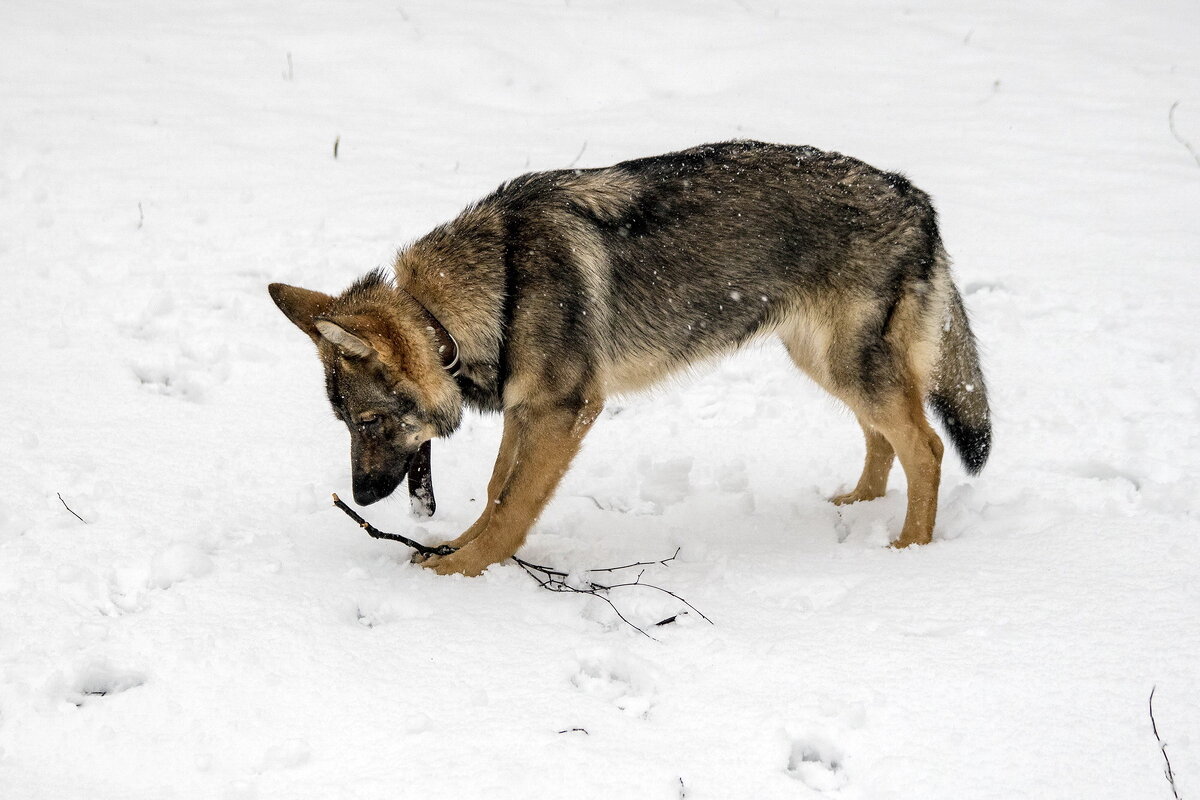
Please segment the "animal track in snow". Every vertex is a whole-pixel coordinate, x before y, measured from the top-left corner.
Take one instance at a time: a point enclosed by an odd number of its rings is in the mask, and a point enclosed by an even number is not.
[[[963,288],[963,294],[969,297],[981,293],[1008,293],[1007,285],[1000,281],[977,281],[966,284]]]
[[[224,382],[229,376],[230,368],[227,347],[218,347],[209,349],[192,347],[185,343],[181,343],[167,352],[160,351],[148,357],[140,359],[130,366],[134,375],[141,384],[153,392],[197,402],[201,401],[209,389]]]
[[[623,711],[634,716],[646,717],[653,704],[656,684],[653,666],[628,653],[619,653],[607,648],[588,651],[579,656],[576,670],[570,679],[572,684],[585,693],[606,699]]]
[[[148,605],[152,591],[168,589],[185,580],[204,577],[213,571],[214,563],[206,553],[194,544],[179,542],[167,546],[153,555],[149,562],[115,567],[111,570],[108,578],[110,602],[121,612],[132,613],[144,610]]]
[[[213,320],[214,310],[218,314],[226,308],[206,309],[179,305],[175,297],[167,293],[161,293],[151,299],[141,311],[118,322],[118,329],[128,336],[145,344],[144,354],[133,360],[130,367],[137,380],[151,392],[200,402],[209,389],[226,381],[230,373],[230,347],[220,342],[220,335],[206,335],[219,320]]]
[[[142,685],[146,682],[146,677],[140,673],[116,668],[104,661],[95,661],[80,670],[67,693],[67,700],[79,708],[91,700],[117,694]]]
[[[841,751],[828,742],[812,736],[793,740],[786,771],[792,777],[800,781],[811,789],[822,792],[832,792],[844,787],[848,781],[845,771]]]
[[[639,489],[639,498],[649,503],[655,514],[661,514],[666,507],[681,502],[688,497],[692,490],[690,476],[694,459],[688,457],[656,461],[644,456],[638,461],[637,468],[641,478]]]

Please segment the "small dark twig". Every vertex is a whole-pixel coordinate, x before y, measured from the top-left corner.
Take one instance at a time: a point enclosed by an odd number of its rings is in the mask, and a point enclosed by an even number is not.
[[[333,145],[333,156],[335,160],[338,158],[339,147],[340,143],[340,135],[335,137],[335,141]]]
[[[73,510],[70,507],[63,498],[61,494],[56,492],[57,497],[65,508],[82,523],[87,524],[89,523]]]
[[[681,547],[677,547],[675,553],[671,556],[667,558],[655,561],[650,561],[636,562],[625,565],[613,567],[590,569],[586,571],[590,572],[614,572],[620,570],[643,566],[659,565],[666,566],[672,561],[676,559],[681,551]]]
[[[1149,713],[1152,724],[1152,729],[1160,747],[1165,763],[1165,767],[1164,774],[1170,785],[1175,800],[1180,800],[1180,796],[1177,789],[1172,768],[1167,752],[1167,746],[1161,738],[1158,731],[1154,715],[1153,704],[1153,699],[1156,689],[1156,684],[1152,689],[1149,698]]]
[[[334,505],[339,508],[356,522],[373,538],[398,541],[424,555],[448,555],[454,552],[455,548],[444,545],[436,547],[430,547],[407,537],[397,534],[386,533],[374,527],[343,502],[336,493],[332,495]]]
[[[1176,129],[1174,119],[1175,110],[1180,105],[1180,101],[1175,101],[1170,108],[1168,116],[1169,128],[1172,135],[1178,142],[1186,148],[1196,162],[1200,167],[1200,156],[1190,143],[1181,136]]]
[[[620,620],[647,638],[655,638],[628,619],[607,595],[615,589],[637,586],[658,591],[673,598],[711,624],[712,620],[689,602],[673,592],[657,585],[641,582],[645,570],[640,571],[634,580],[613,584],[603,584],[589,580],[583,580],[578,583],[569,582],[570,574],[561,570],[533,563],[513,555],[510,559],[535,580],[541,588],[558,593],[574,593],[594,596],[608,604]],[[333,503],[351,518],[373,538],[397,541],[424,555],[449,555],[457,549],[446,545],[431,547],[402,535],[383,532],[373,526],[333,494]],[[656,565],[668,566],[680,553],[679,547],[671,557],[654,561],[636,562],[620,566],[586,570],[585,572],[615,572],[632,568]],[[680,616],[689,612],[684,611],[655,624],[656,627],[672,623]]]
[[[576,732],[591,736],[590,734],[586,729],[579,727],[570,728],[558,731],[559,734],[576,733]]]
[[[668,595],[682,603],[712,625],[712,620],[687,601],[673,592],[653,584],[641,583],[642,571],[635,580],[614,584],[603,584],[592,581],[585,581],[583,587],[573,586],[566,583],[567,573],[527,562],[515,556],[512,559],[547,589],[554,591],[590,594],[607,599],[604,595],[614,589],[637,586],[655,590]],[[599,572],[614,572],[620,570],[655,564],[667,565],[679,555],[680,547],[671,557],[657,561],[647,562],[636,562],[622,566],[584,570],[588,573]],[[618,616],[637,630],[650,638],[643,630],[629,623],[618,611]],[[545,580],[533,574],[533,571],[540,572],[546,576]]]
[[[571,162],[567,165],[566,169],[571,169],[575,167],[586,150],[588,143],[585,139],[579,152]]]
[[[612,587],[605,586],[589,582],[582,587],[574,586],[566,582],[567,574],[562,572],[530,563],[515,556],[511,558],[544,589],[555,592],[585,594],[599,598],[609,605],[620,620],[647,638],[654,639],[647,632],[626,618],[607,595],[607,591]],[[539,572],[545,576],[540,578]]]

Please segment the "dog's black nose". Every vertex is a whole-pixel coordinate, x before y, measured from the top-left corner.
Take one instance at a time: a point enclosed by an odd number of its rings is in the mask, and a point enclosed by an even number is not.
[[[356,477],[353,482],[353,491],[355,502],[361,506],[370,505],[390,495],[399,484],[399,479],[386,475],[381,476],[370,476]]]
[[[356,485],[353,490],[353,493],[356,504],[362,506],[366,506],[378,501],[384,496],[378,493],[369,487],[363,487]]]

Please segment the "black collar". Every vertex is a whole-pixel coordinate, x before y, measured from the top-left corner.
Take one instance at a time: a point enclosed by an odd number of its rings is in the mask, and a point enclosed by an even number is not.
[[[433,333],[438,342],[438,352],[441,358],[443,367],[453,378],[457,378],[462,370],[459,345],[454,337],[428,308],[414,297],[413,298],[425,313],[430,323],[429,328]]]

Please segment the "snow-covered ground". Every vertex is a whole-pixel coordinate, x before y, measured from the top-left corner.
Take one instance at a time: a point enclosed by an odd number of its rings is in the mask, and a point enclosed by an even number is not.
[[[1146,703],[1150,689],[1181,797],[1200,796],[1200,163],[1179,139],[1200,147],[1200,4],[1181,2],[874,3],[726,1],[393,2],[66,0],[0,5],[0,790],[4,798],[864,798],[1170,798]],[[978,479],[947,458],[936,543],[899,552],[882,547],[899,529],[905,502],[898,469],[886,499],[839,510],[823,500],[858,477],[862,446],[854,420],[793,371],[778,346],[760,346],[696,378],[610,406],[522,554],[572,570],[680,555],[645,576],[704,610],[640,636],[595,598],[545,593],[512,564],[475,579],[441,578],[409,564],[403,547],[369,539],[328,503],[331,490],[350,494],[346,433],[329,414],[312,348],[270,303],[264,285],[273,279],[334,291],[503,180],[532,169],[592,166],[736,136],[818,145],[904,172],[934,196],[986,357],[997,429],[993,460]],[[416,521],[402,497],[367,510],[374,524],[431,541],[456,535],[476,516],[498,439],[499,419],[474,416],[434,452],[439,516]],[[668,596],[632,589],[613,597],[630,619],[646,626],[681,610]]]

